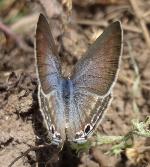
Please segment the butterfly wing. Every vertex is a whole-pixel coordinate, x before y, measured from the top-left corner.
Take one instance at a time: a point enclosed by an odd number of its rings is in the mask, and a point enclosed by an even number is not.
[[[79,132],[82,127],[82,133],[76,135],[76,140],[81,140],[79,139],[84,138],[91,132],[92,132],[96,125],[98,125],[99,121],[107,107],[111,98],[111,91],[114,84],[117,76],[122,48],[122,30],[119,22],[118,21],[111,24],[95,42],[89,49],[83,58],[79,61],[75,67],[75,69],[71,79],[73,83],[73,102],[74,106],[72,107],[72,111],[70,115],[70,124],[74,125],[74,129],[71,129],[69,133],[74,132],[72,133]],[[71,119],[75,116],[72,115],[78,115],[77,119]],[[74,124],[78,121],[79,123]]]
[[[37,72],[39,80],[39,102],[41,111],[45,121],[46,126],[50,134],[51,132],[50,137],[54,136],[52,140],[60,140],[60,136],[65,139],[65,128],[64,130],[65,125],[63,113],[63,107],[61,95],[61,79],[62,79],[61,75],[60,64],[58,55],[54,41],[50,30],[49,25],[45,17],[41,14],[40,13],[39,19],[37,24],[36,35],[36,56]]]
[[[37,66],[40,84],[44,93],[46,94],[50,92],[58,86],[60,81],[60,75],[61,73],[60,68],[60,64],[59,59],[57,55],[58,55],[54,41],[47,21],[43,15],[41,14],[39,17],[38,24],[37,22],[36,37],[36,54]]]
[[[75,84],[76,88],[81,89],[85,89],[90,92],[102,96],[106,95],[113,85],[114,81],[115,81],[119,65],[120,55],[121,55],[122,37],[122,32],[120,24],[118,21],[113,23],[104,31],[102,35],[101,34],[92,46],[91,46],[83,58],[76,64],[74,75],[72,76],[74,84]]]

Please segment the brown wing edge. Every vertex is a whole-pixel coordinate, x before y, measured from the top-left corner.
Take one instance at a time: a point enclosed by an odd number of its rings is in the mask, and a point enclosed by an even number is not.
[[[116,21],[113,23],[111,24],[118,24],[119,28],[120,26],[121,36],[121,41],[120,52],[118,64],[118,68],[115,75],[114,80],[112,83],[112,85],[111,85],[109,90],[104,97],[108,96],[110,93],[113,98],[113,95],[112,90],[115,85],[116,84],[120,69],[121,65],[121,61],[123,52],[123,29],[120,21]]]

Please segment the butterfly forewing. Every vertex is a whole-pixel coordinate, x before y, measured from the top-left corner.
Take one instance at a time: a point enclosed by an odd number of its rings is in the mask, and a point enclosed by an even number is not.
[[[41,111],[44,118],[45,123],[50,135],[51,140],[60,140],[59,143],[63,137],[64,140],[65,138],[65,128],[64,107],[63,100],[61,94],[61,89],[62,91],[61,85],[62,79],[59,59],[53,37],[52,36],[48,23],[45,17],[41,14],[38,21],[37,25],[36,34],[36,55],[37,67],[37,71],[39,78],[39,102]]]
[[[75,68],[74,72],[71,78],[73,83],[73,106],[70,112],[70,119],[69,119],[71,127],[74,127],[74,129],[71,129],[75,137],[75,130],[77,133],[82,131],[83,135],[76,135],[75,139],[79,140],[88,136],[88,133],[93,132],[93,129],[98,126],[105,110],[106,110],[111,98],[111,89],[114,84],[118,70],[122,47],[122,30],[119,22],[115,22],[104,31],[104,32],[95,42],[89,49],[83,57],[77,64]],[[76,126],[72,126],[77,123],[75,122],[80,122]],[[87,125],[91,126],[86,131]]]
[[[46,94],[50,92],[58,86],[60,81],[60,65],[55,44],[54,45],[54,40],[50,31],[49,26],[44,16],[42,15],[40,15],[37,25],[36,34],[36,54],[37,66],[38,70],[39,78],[43,92]]]
[[[117,22],[112,23],[98,38],[95,42],[89,49],[83,57],[77,64],[75,68],[75,71],[72,77],[76,89],[85,89],[90,92],[102,96],[106,94],[111,88],[116,78],[117,71],[119,66],[119,62],[121,53],[122,39],[122,30],[120,24],[121,23],[117,21]]]

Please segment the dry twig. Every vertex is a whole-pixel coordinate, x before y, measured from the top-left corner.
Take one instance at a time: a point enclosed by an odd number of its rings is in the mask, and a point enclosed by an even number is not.
[[[74,22],[77,24],[86,25],[92,25],[96,26],[107,27],[108,26],[108,22],[107,21],[103,21],[99,22],[100,21],[86,20],[88,19],[84,20],[80,20],[82,19],[78,20],[80,19],[73,21]],[[134,26],[124,25],[122,26],[124,30],[133,32],[138,33],[142,33],[142,31],[138,28]]]
[[[146,42],[149,48],[150,48],[150,38],[149,34],[145,21],[142,16],[143,14],[138,7],[137,3],[138,2],[134,0],[130,0],[130,2],[134,11],[136,16],[139,21],[143,34]]]
[[[134,82],[135,81],[125,76],[119,76],[118,80],[121,82],[130,84],[131,86]],[[150,87],[144,83],[142,83],[141,86],[141,88],[145,90],[150,91]]]
[[[0,21],[0,30],[2,31],[16,42],[18,46],[22,49],[26,51],[32,52],[33,50],[28,46],[26,44],[21,38],[21,37],[16,35],[9,27]]]
[[[146,11],[143,15],[143,18],[149,16],[150,15],[150,11]]]
[[[11,30],[16,33],[19,34],[24,34],[22,35],[29,33],[27,32],[31,32],[31,31],[34,27],[34,30],[37,23],[39,15],[39,13],[32,13],[32,14],[22,17],[21,19],[10,25]]]
[[[27,150],[21,155],[14,159],[11,163],[11,165],[10,163],[8,167],[12,167],[15,163],[23,157],[28,155],[28,153],[32,152],[30,151],[35,151],[41,149],[46,148],[51,146],[51,144],[49,145],[41,145],[32,147]]]

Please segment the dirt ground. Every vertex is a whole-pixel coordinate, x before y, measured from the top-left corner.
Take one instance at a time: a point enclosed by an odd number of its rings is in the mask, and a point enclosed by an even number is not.
[[[44,13],[47,17],[50,23],[51,27],[58,49],[62,64],[63,74],[67,75],[75,64],[81,57],[86,50],[103,31],[105,27],[115,20],[120,20],[124,31],[123,50],[122,60],[119,74],[117,82],[114,88],[112,103],[107,112],[98,130],[101,133],[107,135],[125,135],[131,130],[132,126],[131,121],[135,118],[143,121],[150,113],[150,36],[146,32],[150,33],[150,1],[137,0],[135,5],[132,1],[114,0],[115,1],[106,0],[82,1],[74,0],[70,16],[69,1],[43,0],[24,0],[20,1],[14,0],[2,0],[0,3],[0,92],[0,167],[7,167],[14,159],[33,146],[37,146],[43,143],[40,136],[44,134],[44,129],[42,125],[42,119],[39,110],[37,98],[37,77],[35,71],[34,48],[35,27],[40,12]],[[98,146],[91,148],[89,152],[83,153],[77,156],[75,152],[71,150],[66,146],[61,151],[54,147],[38,149],[37,151],[32,151],[15,163],[13,167],[50,167],[48,166],[60,167],[150,167],[150,138],[134,137],[134,144],[132,148],[123,150],[121,154],[117,156],[104,154],[113,146],[111,145]],[[137,151],[143,147],[147,149]],[[139,10],[135,9],[136,4]],[[147,27],[144,30],[143,25]]]

